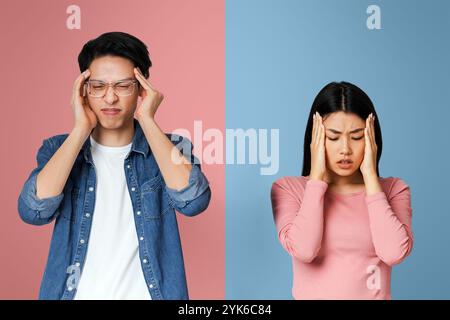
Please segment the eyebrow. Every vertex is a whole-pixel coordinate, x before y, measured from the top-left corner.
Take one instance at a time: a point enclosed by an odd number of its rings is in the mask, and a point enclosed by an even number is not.
[[[359,128],[354,130],[353,130],[348,133],[352,134],[350,133],[356,133],[360,131],[362,131],[366,128]],[[327,129],[325,130],[330,131],[337,134],[341,134],[342,132],[339,131],[334,129]]]

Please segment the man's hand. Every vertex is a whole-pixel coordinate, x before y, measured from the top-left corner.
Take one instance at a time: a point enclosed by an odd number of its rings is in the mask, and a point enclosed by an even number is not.
[[[75,120],[74,128],[88,134],[96,127],[98,121],[95,114],[88,103],[87,94],[83,94],[85,87],[85,82],[90,75],[90,70],[86,70],[78,76],[74,83],[72,96],[71,103],[74,115]]]
[[[134,73],[142,88],[139,94],[142,98],[142,102],[137,108],[135,112],[135,117],[140,123],[142,120],[151,119],[153,120],[156,112],[158,108],[164,97],[163,94],[154,89],[146,78],[142,74],[138,68],[134,68]]]

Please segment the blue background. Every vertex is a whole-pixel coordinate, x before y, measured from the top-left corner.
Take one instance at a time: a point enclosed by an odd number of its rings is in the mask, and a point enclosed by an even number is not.
[[[226,299],[291,299],[292,272],[291,259],[278,242],[271,209],[270,190],[273,181],[285,175],[301,175],[303,139],[307,116],[314,98],[320,89],[330,81],[349,81],[359,86],[371,97],[377,111],[383,134],[383,153],[380,163],[380,173],[382,177],[394,176],[402,178],[410,186],[412,194],[414,247],[410,256],[401,264],[393,268],[392,281],[392,299],[450,299],[450,231],[450,211],[447,204],[449,197],[449,131],[450,107],[449,103],[450,49],[449,43],[450,17],[450,1],[365,1],[357,0],[299,1],[226,0],[226,128],[280,128],[280,170],[274,176],[261,176],[257,165],[226,165]],[[366,9],[371,3],[381,7],[381,30],[369,30],[366,25],[367,16]]]

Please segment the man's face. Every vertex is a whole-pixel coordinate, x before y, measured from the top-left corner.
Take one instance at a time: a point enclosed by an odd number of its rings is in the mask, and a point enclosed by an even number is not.
[[[114,90],[113,85],[106,86],[104,96],[94,96],[87,94],[89,104],[97,117],[99,125],[106,129],[119,129],[133,120],[139,94],[139,87],[137,83],[128,86],[131,80],[136,80],[133,72],[134,66],[130,60],[121,57],[113,56],[105,56],[94,59],[89,68],[91,74],[89,78],[91,85],[92,92],[98,90],[97,94],[102,91],[102,82],[108,84],[116,84],[116,89]],[[120,111],[116,113],[112,112],[116,109]]]

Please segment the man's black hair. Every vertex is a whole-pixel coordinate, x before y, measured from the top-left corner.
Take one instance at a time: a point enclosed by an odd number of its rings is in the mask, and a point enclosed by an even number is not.
[[[113,56],[117,56],[129,59],[133,62],[134,66],[139,68],[144,76],[148,79],[149,73],[149,69],[152,65],[146,45],[139,39],[129,34],[122,32],[109,32],[103,34],[98,37],[87,42],[83,47],[78,57],[78,61],[80,70],[82,72],[88,69],[93,60],[100,57],[109,55]]]

